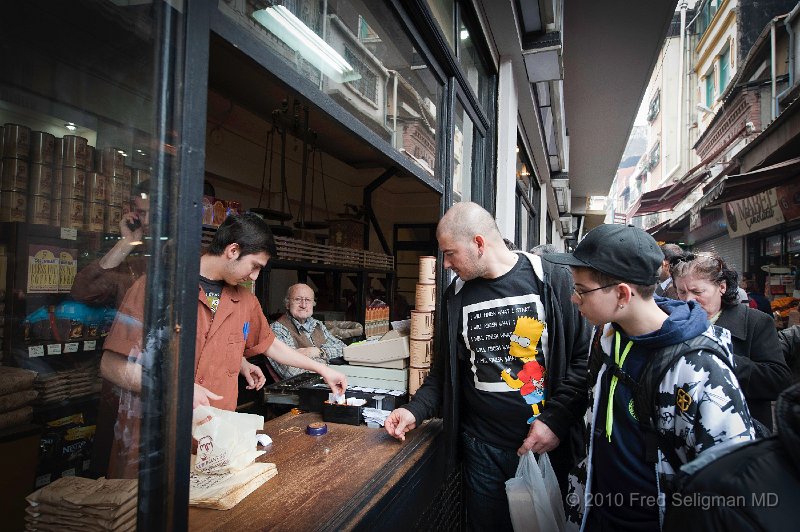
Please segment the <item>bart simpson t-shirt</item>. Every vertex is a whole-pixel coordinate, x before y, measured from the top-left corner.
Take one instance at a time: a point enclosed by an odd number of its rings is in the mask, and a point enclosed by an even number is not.
[[[548,333],[545,323],[543,303],[532,266],[523,256],[519,256],[517,263],[509,272],[498,278],[489,280],[480,278],[467,282],[462,289],[462,310],[459,322],[459,360],[462,382],[463,401],[461,420],[463,430],[488,443],[502,448],[517,449],[527,435],[530,424],[546,406],[545,388]]]

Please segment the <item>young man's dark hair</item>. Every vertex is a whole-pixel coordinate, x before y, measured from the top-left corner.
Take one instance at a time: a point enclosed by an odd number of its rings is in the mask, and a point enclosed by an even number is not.
[[[211,243],[208,248],[208,253],[212,255],[221,255],[227,246],[233,243],[238,244],[241,251],[240,256],[265,252],[273,258],[277,257],[277,250],[272,233],[267,223],[258,215],[251,213],[246,213],[239,215],[229,215],[218,228]]]

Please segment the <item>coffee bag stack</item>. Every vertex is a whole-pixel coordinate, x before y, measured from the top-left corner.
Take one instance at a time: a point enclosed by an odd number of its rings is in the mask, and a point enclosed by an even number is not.
[[[26,498],[29,504],[26,510],[26,530],[51,531],[81,531],[81,532],[106,530],[125,531],[136,529],[137,496],[137,481],[133,479],[110,479],[100,478],[96,480],[79,477],[63,477],[33,493]]]
[[[30,403],[34,401],[38,394],[33,388],[36,372],[18,368],[0,366],[0,430],[25,424],[31,421],[33,412]]]
[[[436,259],[432,256],[422,256],[419,261],[419,281],[416,286],[415,309],[411,311],[410,341],[409,346],[410,357],[409,394],[414,394],[430,371],[431,360],[433,353],[433,326],[436,297],[435,289],[436,271]]]
[[[99,370],[99,360],[76,364],[74,368],[47,373],[41,372],[34,381],[34,389],[40,393],[36,403],[41,404],[53,403],[70,399],[74,399],[100,392],[102,385]]]

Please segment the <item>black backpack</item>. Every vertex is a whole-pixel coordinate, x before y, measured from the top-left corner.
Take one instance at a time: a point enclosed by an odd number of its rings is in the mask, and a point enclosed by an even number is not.
[[[589,367],[590,382],[595,383],[600,369],[605,362],[610,373],[631,390],[634,398],[634,414],[643,432],[645,441],[645,460],[649,463],[657,462],[659,448],[674,471],[678,471],[683,464],[675,451],[674,433],[664,434],[657,430],[656,414],[658,410],[656,402],[657,391],[667,372],[682,357],[695,352],[704,351],[714,355],[733,371],[728,355],[718,343],[704,334],[699,335],[689,340],[662,348],[652,354],[642,371],[638,381],[623,371],[601,348],[600,341],[604,327],[598,327],[591,344]],[[769,436],[769,429],[753,418],[757,438]],[[712,326],[719,337],[721,328]]]

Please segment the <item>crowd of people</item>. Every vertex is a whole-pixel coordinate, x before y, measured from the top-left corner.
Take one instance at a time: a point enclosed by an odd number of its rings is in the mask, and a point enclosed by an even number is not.
[[[605,224],[587,233],[572,253],[559,253],[548,244],[523,252],[503,237],[490,213],[473,202],[453,205],[438,223],[436,234],[445,267],[455,275],[443,296],[433,369],[409,403],[389,413],[384,430],[399,440],[429,417],[442,416],[449,468],[462,467],[467,525],[472,530],[513,528],[504,484],[516,474],[521,455],[547,453],[564,500],[565,522],[581,530],[701,530],[722,528],[776,530],[788,524],[798,496],[800,423],[800,374],[800,325],[777,331],[768,303],[750,275],[741,277],[716,253],[690,253],[673,244],[659,246],[649,234],[632,226]],[[265,384],[264,372],[247,357],[264,353],[281,379],[307,370],[318,372],[336,393],[345,392],[346,377],[329,365],[341,361],[343,344],[312,316],[317,297],[311,287],[301,283],[290,286],[285,296],[286,313],[270,325],[254,295],[239,284],[255,280],[276,251],[268,225],[254,214],[231,215],[218,229],[199,267],[194,403],[236,409],[239,377],[255,390]],[[120,224],[122,238],[107,254],[78,274],[73,292],[76,299],[113,305],[120,311],[106,341],[101,366],[109,400],[110,477],[135,477],[137,468],[142,368],[147,358],[147,339],[142,328],[146,280],[145,254],[137,253],[149,231],[147,194],[143,189]],[[710,504],[675,504],[684,498],[713,493],[721,496]],[[732,499],[750,492],[772,497]]]
[[[792,386],[792,368],[797,364],[800,326],[780,331],[760,300],[747,295],[755,290],[751,278],[739,286],[739,276],[715,253],[686,253],[678,245],[659,246],[649,234],[632,226],[605,224],[587,233],[571,254],[555,253],[553,247],[522,252],[503,238],[492,216],[475,203],[458,203],[440,220],[436,235],[446,268],[456,275],[443,297],[441,336],[433,370],[409,403],[391,412],[385,430],[398,440],[434,414],[444,417],[450,458],[460,457],[463,467],[467,526],[471,530],[512,528],[504,483],[515,475],[520,456],[528,452],[548,453],[563,495],[566,523],[580,530],[697,530],[719,529],[778,530],[791,525],[800,474],[797,457],[800,383]],[[704,493],[720,495],[709,502]]]

